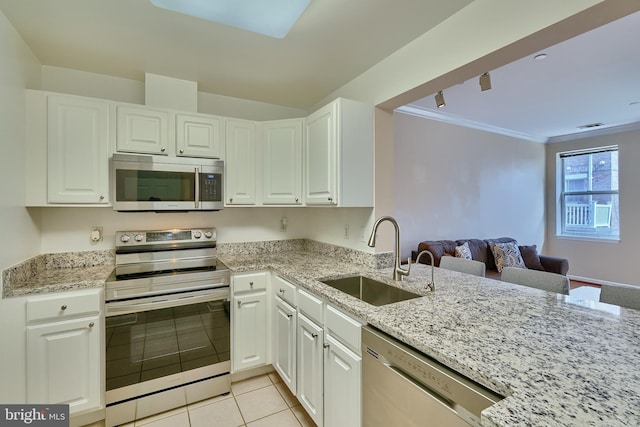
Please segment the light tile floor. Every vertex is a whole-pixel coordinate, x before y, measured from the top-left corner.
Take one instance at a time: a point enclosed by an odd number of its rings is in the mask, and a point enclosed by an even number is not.
[[[315,427],[315,424],[276,373],[272,372],[264,375],[233,383],[229,395],[216,397],[130,423],[122,427],[237,427],[241,426],[254,427]]]

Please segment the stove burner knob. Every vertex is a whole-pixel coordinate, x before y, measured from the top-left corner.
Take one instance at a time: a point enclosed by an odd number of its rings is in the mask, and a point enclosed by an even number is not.
[[[193,233],[193,237],[196,239],[200,239],[202,237],[202,233],[199,231],[194,231]]]
[[[122,235],[120,239],[123,243],[127,243],[130,239],[130,236],[126,234]]]
[[[134,238],[135,240],[135,241],[139,242],[143,241],[144,237],[142,234],[136,234]]]
[[[205,231],[205,237],[209,239],[212,238],[213,234],[211,231],[207,231],[206,233]]]

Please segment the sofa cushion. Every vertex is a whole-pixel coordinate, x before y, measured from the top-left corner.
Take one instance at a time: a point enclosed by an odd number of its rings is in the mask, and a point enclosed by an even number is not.
[[[428,250],[433,254],[435,267],[439,267],[440,259],[445,253],[451,255],[453,254],[456,246],[457,246],[456,242],[449,240],[438,240],[436,241],[424,241],[419,243],[418,248],[418,255],[421,251]],[[421,259],[421,263],[430,265],[431,263],[429,256],[423,256]]]
[[[512,238],[508,237],[500,237],[502,238],[490,239],[485,239],[484,241],[486,245],[486,261],[487,269],[497,270],[495,262],[495,258],[493,254],[492,250],[490,246],[491,243],[503,243],[516,242],[516,240]]]
[[[523,260],[516,242],[498,243],[491,242],[490,246],[494,256],[497,271],[502,272],[503,267],[508,267],[527,268]]]
[[[471,251],[468,242],[466,242],[463,244],[458,246],[454,249],[454,253],[455,257],[471,260],[473,259]]]
[[[518,246],[523,260],[527,268],[541,271],[545,271],[545,269],[541,262],[538,254],[536,245],[529,246]]]
[[[490,256],[493,260],[493,256],[489,250],[486,242],[482,240],[478,239],[461,239],[456,241],[457,245],[462,245],[466,242],[468,244],[472,255],[472,259],[478,261],[485,263],[488,269],[493,267],[495,270],[495,265],[493,261],[489,264],[488,261],[489,261],[488,256]]]

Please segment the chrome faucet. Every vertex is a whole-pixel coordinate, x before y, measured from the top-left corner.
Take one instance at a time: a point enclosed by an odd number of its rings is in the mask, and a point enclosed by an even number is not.
[[[387,221],[391,222],[395,229],[395,254],[393,276],[393,280],[401,281],[403,276],[409,276],[409,270],[406,270],[400,267],[401,262],[400,259],[400,234],[399,227],[396,221],[393,217],[389,216],[383,216],[378,219],[374,224],[368,243],[368,247],[375,247],[377,229],[382,222]]]
[[[435,291],[434,272],[434,259],[433,255],[430,251],[426,250],[423,250],[417,255],[415,263],[418,264],[422,255],[427,254],[430,256],[431,264],[431,279],[430,283],[427,283],[426,288],[431,291]]]

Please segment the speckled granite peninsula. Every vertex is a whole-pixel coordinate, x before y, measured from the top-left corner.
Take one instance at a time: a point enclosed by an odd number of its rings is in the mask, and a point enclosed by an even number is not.
[[[220,259],[235,272],[270,269],[337,306],[403,341],[455,370],[507,397],[482,413],[482,426],[576,426],[619,427],[640,426],[640,311],[609,306],[611,310],[603,311],[576,305],[571,297],[435,268],[436,291],[432,293],[423,288],[430,277],[430,267],[413,265],[411,276],[402,282],[391,281],[391,268],[374,268],[389,264],[390,254],[373,255],[308,241],[290,241],[280,244],[265,242],[257,244],[219,244]],[[4,297],[100,285],[113,267],[112,253],[79,256],[43,255],[4,272]],[[325,285],[319,281],[352,274],[360,274],[419,293],[425,297],[379,307],[372,306]]]
[[[435,268],[435,293],[427,292],[424,287],[430,277],[430,268],[422,265],[413,265],[411,276],[402,283],[391,280],[391,268],[373,270],[351,262],[341,262],[335,258],[315,254],[283,253],[272,255],[227,255],[220,258],[235,272],[272,269],[293,282],[401,340],[459,372],[507,397],[482,413],[482,426],[590,426],[615,427],[640,426],[640,319],[640,311],[621,308],[617,314],[588,308],[572,303],[571,297]],[[424,297],[379,307],[374,307],[323,284],[319,280],[348,275],[358,273],[423,294]]]

